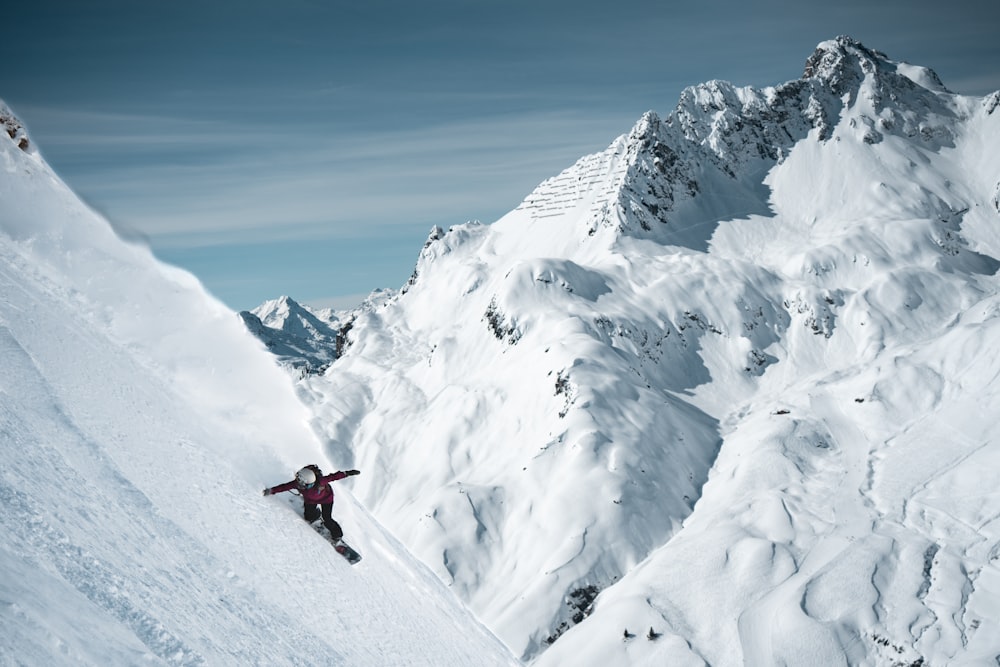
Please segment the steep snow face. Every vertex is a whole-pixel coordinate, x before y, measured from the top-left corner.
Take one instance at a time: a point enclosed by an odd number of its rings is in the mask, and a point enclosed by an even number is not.
[[[352,568],[299,517],[294,498],[261,498],[260,488],[287,480],[303,462],[316,461],[329,469],[350,461],[325,461],[289,380],[229,310],[207,295],[190,275],[157,263],[146,249],[125,244],[60,182],[20,130],[0,136],[0,456],[3,462],[0,478],[0,663],[79,665],[140,664],[166,665],[243,664],[428,665],[517,664],[500,643],[478,624],[427,569],[419,564],[353,500],[348,483],[338,484],[337,515],[366,560]]]
[[[347,352],[323,375],[300,384],[333,457],[353,456],[370,474],[357,481],[359,496],[520,655],[543,664],[814,664],[877,661],[890,654],[925,658],[1000,653],[990,628],[997,627],[995,496],[963,486],[999,468],[989,429],[998,404],[988,352],[995,340],[1000,115],[994,102],[951,95],[928,70],[898,63],[845,37],[820,44],[800,80],[760,90],[715,81],[689,89],[666,119],[647,113],[630,133],[539,186],[519,207],[492,225],[467,224],[432,232],[402,295],[356,316]],[[965,509],[948,497],[954,483],[973,496]],[[622,642],[625,627],[640,638]]]

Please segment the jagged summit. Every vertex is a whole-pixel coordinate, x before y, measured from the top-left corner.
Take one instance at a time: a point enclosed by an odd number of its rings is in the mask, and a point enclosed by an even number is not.
[[[704,250],[715,220],[768,212],[771,193],[762,183],[762,175],[785,159],[799,142],[807,139],[820,142],[848,140],[874,145],[891,135],[921,139],[929,150],[952,143],[953,137],[948,127],[960,113],[951,94],[932,70],[897,62],[847,36],[823,42],[807,60],[803,78],[768,88],[740,87],[717,79],[684,89],[674,110],[664,118],[651,111],[643,115],[628,134],[618,138],[606,151],[585,157],[559,175],[543,182],[514,211],[548,227],[560,226],[559,243],[564,246],[568,237],[580,244],[590,237],[608,238],[598,232],[611,229],[613,237],[630,236]]]
[[[887,54],[867,47],[858,41],[848,36],[840,36],[835,39],[821,42],[806,62],[803,75],[803,79],[815,79],[827,86],[838,96],[855,89],[866,76],[873,76],[877,78],[894,77],[898,74],[905,77],[917,85],[936,92],[950,93],[936,73],[930,68],[892,61]]]
[[[803,79],[815,79],[821,82],[837,95],[841,95],[853,88],[868,74],[874,74],[889,67],[889,60],[886,54],[869,49],[859,42],[847,36],[840,36],[835,39],[821,42],[806,62],[803,75]]]

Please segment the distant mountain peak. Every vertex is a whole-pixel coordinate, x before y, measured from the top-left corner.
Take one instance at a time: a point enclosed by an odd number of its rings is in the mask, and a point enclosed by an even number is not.
[[[252,311],[262,320],[269,325],[273,325],[276,321],[281,322],[287,320],[290,316],[308,313],[304,307],[289,296],[281,296],[276,299],[270,300],[263,303]]]
[[[320,373],[336,358],[343,346],[342,331],[347,324],[332,316],[326,317],[300,304],[288,296],[282,296],[276,299],[265,302],[252,311],[241,311],[239,315],[250,332],[260,339],[271,352],[277,356],[282,364],[306,373]]]

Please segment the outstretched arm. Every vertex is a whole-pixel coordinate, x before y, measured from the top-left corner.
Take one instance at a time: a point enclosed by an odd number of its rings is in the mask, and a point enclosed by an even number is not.
[[[341,471],[323,476],[320,481],[323,483],[335,481],[351,476],[360,474],[360,471],[351,469],[353,470]]]
[[[282,492],[287,491],[297,486],[297,484],[295,480],[290,481],[274,487],[264,489],[263,494],[265,496],[271,495]]]

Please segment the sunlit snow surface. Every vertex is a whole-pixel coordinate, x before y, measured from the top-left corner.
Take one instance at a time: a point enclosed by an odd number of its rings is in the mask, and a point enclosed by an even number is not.
[[[1000,236],[1000,114],[996,97],[970,98],[949,94],[930,70],[894,62],[845,38],[821,44],[800,81],[760,90],[715,81],[685,91],[675,112],[663,120],[650,113],[605,152],[587,157],[544,184],[494,225],[467,224],[433,232],[402,295],[352,313],[351,345],[326,373],[298,384],[333,457],[353,457],[369,474],[355,484],[359,499],[461,596],[516,654],[542,665],[632,664],[794,665],[990,663],[1000,654],[1000,446],[997,442]]]
[[[289,380],[231,311],[206,295],[191,275],[158,264],[147,250],[124,244],[54,176],[32,147],[27,153],[0,133],[0,645],[1,665],[427,665],[516,664],[506,651],[426,568],[418,563],[354,501],[347,482],[338,483],[336,514],[365,560],[353,568],[301,519],[293,497],[262,498],[261,488],[288,480],[297,467],[312,460],[331,470],[353,462],[325,459]]]

